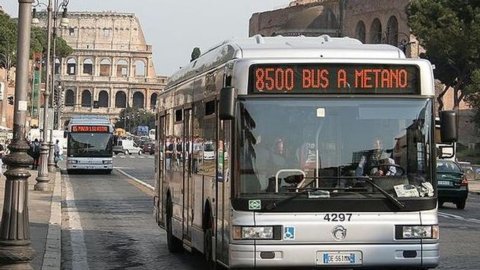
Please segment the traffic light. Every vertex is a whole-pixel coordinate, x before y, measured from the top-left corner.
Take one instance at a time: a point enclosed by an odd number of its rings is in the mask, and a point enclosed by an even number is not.
[[[13,105],[14,103],[14,97],[12,96],[8,96],[8,104]]]

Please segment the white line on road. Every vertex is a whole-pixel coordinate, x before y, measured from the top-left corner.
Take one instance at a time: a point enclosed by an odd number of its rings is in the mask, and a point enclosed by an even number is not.
[[[65,176],[66,196],[66,201],[67,211],[69,219],[69,228],[71,241],[72,253],[72,270],[88,270],[87,251],[85,243],[84,238],[83,230],[79,213],[76,207],[74,195],[68,175]]]
[[[480,224],[480,220],[479,219],[471,218],[465,218],[461,216],[456,215],[442,212],[438,212],[438,215],[445,218],[454,219],[462,221],[465,221]]]
[[[128,177],[138,183],[144,186],[153,191],[154,189],[154,187],[146,183],[141,180],[136,178],[125,172],[118,167],[115,167],[115,169],[116,169],[122,174]]]

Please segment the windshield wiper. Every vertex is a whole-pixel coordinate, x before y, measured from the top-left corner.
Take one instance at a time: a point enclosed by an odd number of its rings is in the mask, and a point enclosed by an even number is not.
[[[388,199],[396,206],[401,209],[405,208],[405,205],[387,192],[379,186],[374,183],[370,177],[360,177],[358,178],[363,179],[368,183],[378,190]]]
[[[320,188],[307,188],[309,189],[304,189],[297,192],[293,195],[291,196],[276,202],[277,201],[272,202],[264,207],[267,210],[272,210],[283,204],[296,198],[303,194],[307,194],[312,191],[324,190]]]

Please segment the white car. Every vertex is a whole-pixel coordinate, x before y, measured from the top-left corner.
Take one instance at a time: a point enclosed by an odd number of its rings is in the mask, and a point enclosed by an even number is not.
[[[133,153],[138,153],[139,155],[143,153],[143,150],[132,140],[119,140],[117,143],[117,145],[113,146],[113,150],[114,154],[123,153],[126,155],[130,155]]]

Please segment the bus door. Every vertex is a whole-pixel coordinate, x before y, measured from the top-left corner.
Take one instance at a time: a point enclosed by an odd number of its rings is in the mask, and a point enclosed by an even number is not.
[[[216,194],[217,201],[216,205],[217,207],[216,222],[216,259],[228,264],[228,251],[230,230],[229,232],[230,216],[229,212],[230,210],[230,166],[229,157],[231,153],[229,153],[231,148],[230,145],[231,139],[230,121],[218,121],[218,138],[216,148],[216,181],[217,185]]]
[[[163,184],[165,180],[165,160],[164,155],[165,151],[164,147],[165,143],[165,114],[159,117],[157,124],[157,135],[155,149],[156,153],[155,157],[157,176],[156,189],[157,187],[157,219],[160,226],[164,227],[165,223],[164,218],[164,208],[165,206]]]
[[[192,108],[184,109],[184,126],[183,151],[183,162],[184,166],[183,175],[183,188],[184,192],[183,201],[183,226],[184,238],[191,242],[191,229],[193,218],[193,211],[192,206],[194,190],[193,191],[194,185],[191,183],[192,179],[192,168],[191,164],[192,156],[192,140],[193,136],[192,131]]]

